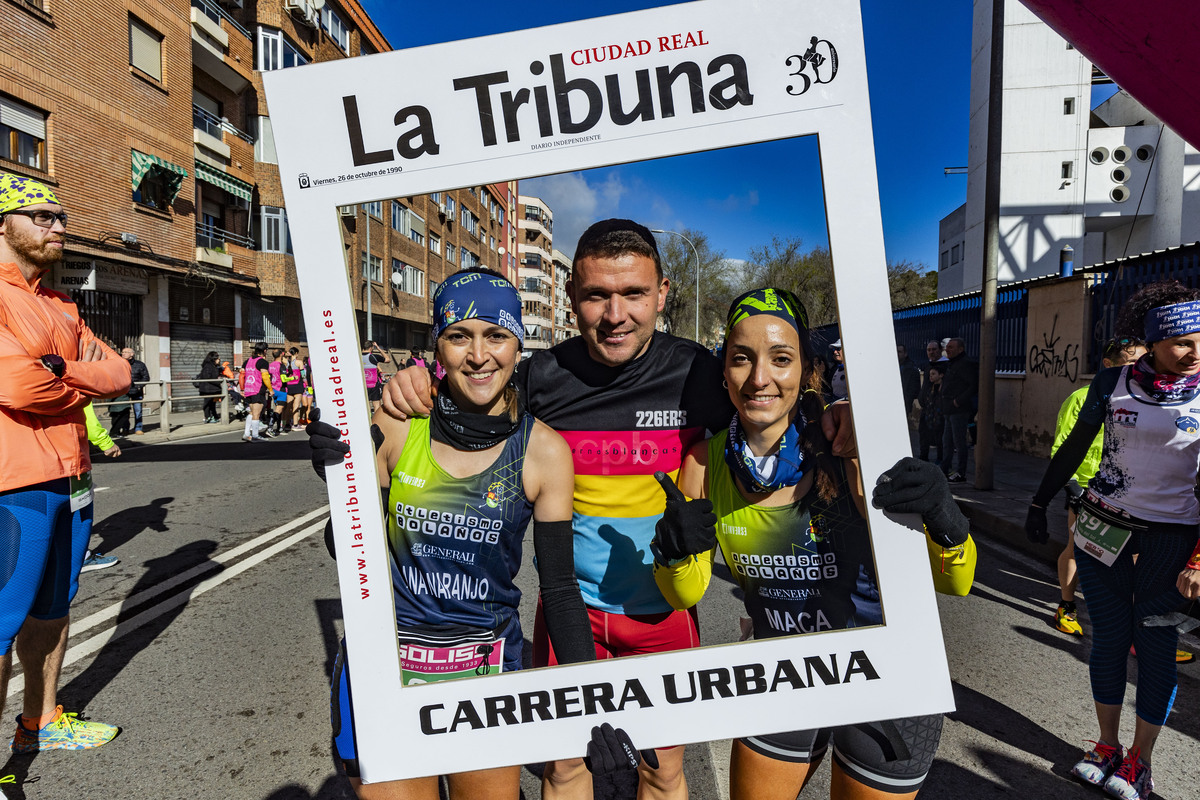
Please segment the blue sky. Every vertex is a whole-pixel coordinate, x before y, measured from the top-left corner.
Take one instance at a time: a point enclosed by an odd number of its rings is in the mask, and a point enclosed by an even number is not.
[[[965,201],[966,175],[944,175],[943,167],[966,166],[972,4],[967,0],[925,0],[917,5],[891,0],[862,0],[867,62],[887,259],[936,266],[939,219]],[[570,254],[584,221],[613,216],[631,217],[658,229],[696,228],[707,233],[714,248],[741,260],[750,248],[768,243],[772,235],[799,236],[809,245],[826,244],[815,139],[810,137],[521,182],[521,192],[541,195],[554,208],[556,246]],[[597,0],[587,3],[502,3],[465,0],[442,4],[400,4],[382,0],[364,0],[364,5],[395,49],[417,46],[669,4],[634,0]]]

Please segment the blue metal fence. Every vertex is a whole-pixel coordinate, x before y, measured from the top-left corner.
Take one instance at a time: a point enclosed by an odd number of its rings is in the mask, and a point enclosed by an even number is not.
[[[1093,373],[1099,368],[1104,343],[1111,338],[1117,313],[1130,296],[1147,283],[1169,279],[1178,280],[1190,288],[1200,288],[1200,242],[1105,263],[1076,272],[1076,279],[1092,278],[1095,282],[1089,290],[1093,333],[1088,349],[1088,371]],[[896,343],[904,345],[915,364],[924,363],[926,342],[952,337],[963,338],[969,358],[979,359],[979,343],[981,292],[974,292],[895,310],[893,320]],[[1029,285],[1033,280],[1000,289],[997,299],[997,338],[996,369],[997,373],[1024,373],[1027,353],[1026,335]],[[814,328],[814,347],[828,358],[827,345],[841,337],[837,323]]]

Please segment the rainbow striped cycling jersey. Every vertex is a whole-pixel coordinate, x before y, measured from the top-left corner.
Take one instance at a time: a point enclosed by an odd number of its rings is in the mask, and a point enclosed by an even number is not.
[[[688,447],[708,432],[725,428],[734,411],[722,386],[721,362],[699,344],[656,332],[647,351],[630,363],[610,368],[593,360],[580,336],[538,353],[522,365],[519,376],[529,412],[561,434],[571,447],[575,472],[573,527],[576,573],[586,605],[621,614],[646,614],[672,611],[655,583],[649,544],[665,506],[665,495],[652,474],[660,470],[675,478]]]

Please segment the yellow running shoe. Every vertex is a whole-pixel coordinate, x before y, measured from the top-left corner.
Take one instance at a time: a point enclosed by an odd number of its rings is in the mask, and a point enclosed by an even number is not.
[[[1068,611],[1065,606],[1060,604],[1057,609],[1055,617],[1055,625],[1058,630],[1068,634],[1082,636],[1083,634],[1082,628],[1077,619],[1077,612],[1074,610]]]
[[[57,707],[58,715],[54,720],[38,731],[30,731],[23,725],[18,716],[16,732],[10,744],[13,753],[29,753],[52,749],[62,749],[75,750],[98,747],[112,740],[121,730],[117,727],[98,722],[81,720],[75,712],[64,713],[61,705]]]
[[[1196,656],[1195,653],[1182,649],[1176,649],[1176,663],[1179,664],[1190,663],[1195,660]]]

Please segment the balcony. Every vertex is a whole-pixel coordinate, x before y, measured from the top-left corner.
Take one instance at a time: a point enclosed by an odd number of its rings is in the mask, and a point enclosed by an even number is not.
[[[206,223],[197,223],[196,230],[196,261],[221,266],[225,268],[232,268],[233,262],[233,256],[228,250],[228,245],[232,244],[247,249],[254,249],[254,241],[249,237],[231,232]]]
[[[190,14],[193,63],[195,67],[210,75],[233,93],[240,93],[249,83],[250,62],[241,63],[240,58],[231,61],[229,57],[231,48],[230,33],[240,38],[234,50],[250,53],[251,34],[224,10],[209,0],[191,0]]]

